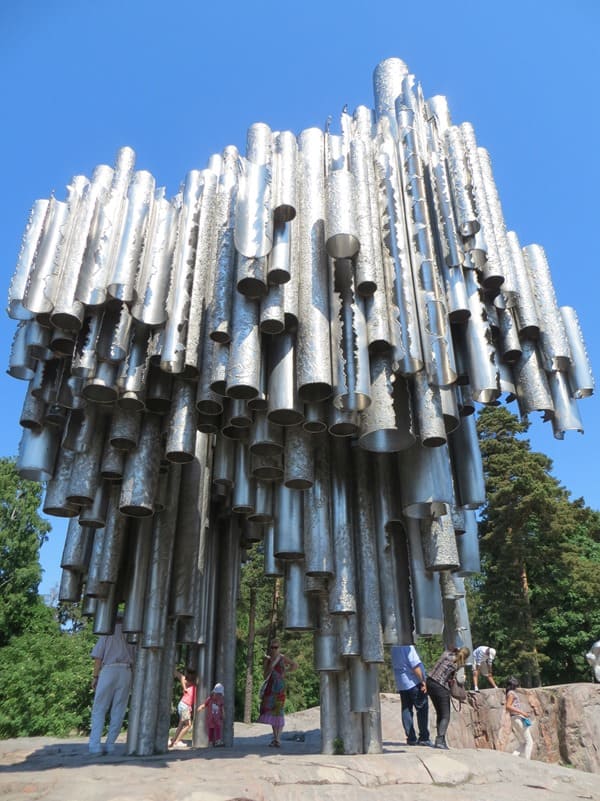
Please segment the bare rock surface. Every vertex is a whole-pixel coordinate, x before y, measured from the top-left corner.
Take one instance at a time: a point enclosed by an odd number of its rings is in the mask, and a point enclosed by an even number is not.
[[[538,760],[523,761],[508,750],[494,750],[494,744],[483,747],[465,747],[461,739],[474,734],[470,713],[465,709],[454,715],[448,738],[452,747],[448,752],[422,746],[406,747],[400,720],[400,702],[396,695],[382,693],[383,754],[333,756],[320,754],[319,709],[313,709],[288,716],[281,750],[269,748],[270,729],[264,725],[235,723],[233,748],[203,749],[187,748],[149,757],[127,757],[125,741],[118,743],[116,754],[90,758],[85,738],[60,739],[41,737],[0,741],[0,797],[5,801],[36,799],[47,801],[339,801],[423,801],[450,801],[459,797],[465,801],[540,801],[574,801],[578,799],[600,800],[600,775]],[[563,718],[570,737],[579,737],[581,729],[561,708],[560,693],[551,701]],[[481,693],[493,716],[502,692],[491,690]],[[570,700],[589,708],[590,691],[577,690]],[[493,731],[496,746],[504,736]],[[585,744],[597,753],[599,742]],[[513,745],[507,737],[505,747]],[[596,685],[581,685],[589,690]]]

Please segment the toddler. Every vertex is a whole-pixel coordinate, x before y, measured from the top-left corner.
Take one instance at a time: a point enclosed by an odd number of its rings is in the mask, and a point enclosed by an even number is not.
[[[198,712],[206,708],[206,723],[209,745],[216,746],[222,746],[223,742],[222,738],[223,734],[224,704],[224,687],[222,683],[217,683],[206,700],[197,707]]]

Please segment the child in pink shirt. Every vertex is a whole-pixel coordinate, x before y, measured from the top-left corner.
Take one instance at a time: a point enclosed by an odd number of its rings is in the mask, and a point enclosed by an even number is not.
[[[196,701],[196,672],[192,670],[186,670],[184,674],[177,670],[175,670],[175,677],[179,679],[182,687],[182,695],[178,705],[179,722],[173,738],[169,742],[169,747],[184,748],[188,746],[181,740],[192,727],[192,716]]]
[[[206,724],[208,735],[209,745],[216,746],[222,746],[223,742],[222,738],[223,734],[224,704],[224,686],[220,683],[216,683],[209,697],[197,707],[198,712],[206,708]]]

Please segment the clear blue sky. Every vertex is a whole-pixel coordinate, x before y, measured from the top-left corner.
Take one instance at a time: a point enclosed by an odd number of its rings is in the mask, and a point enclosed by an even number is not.
[[[600,46],[600,4],[595,0],[502,0],[438,0],[407,3],[396,0],[322,0],[209,3],[198,0],[11,0],[0,4],[0,94],[3,110],[0,126],[2,191],[0,195],[0,280],[7,293],[29,208],[36,198],[65,197],[65,186],[74,174],[90,174],[98,163],[112,164],[118,147],[129,144],[137,153],[137,168],[149,170],[172,196],[189,169],[206,167],[208,157],[230,143],[244,149],[247,126],[258,121],[297,133],[359,104],[372,105],[372,72],[378,61],[391,56],[401,57],[422,84],[425,95],[444,94],[448,99],[454,122],[471,121],[480,143],[490,152],[508,227],[517,231],[522,244],[539,243],[546,248],[560,305],[576,307],[594,368],[600,366],[600,287],[598,254],[600,166],[599,144],[598,53]],[[597,455],[600,451],[600,419],[597,395],[580,403],[586,434],[569,433],[562,442],[554,440],[550,425],[532,419],[531,439],[534,449],[546,452],[554,460],[554,475],[577,497],[582,496],[593,508],[600,508]],[[0,377],[0,455],[15,456],[20,438],[19,416],[26,385],[2,373]],[[65,524],[52,518],[54,529],[42,551],[44,593],[57,584]],[[15,323],[3,314],[0,321],[6,366]]]

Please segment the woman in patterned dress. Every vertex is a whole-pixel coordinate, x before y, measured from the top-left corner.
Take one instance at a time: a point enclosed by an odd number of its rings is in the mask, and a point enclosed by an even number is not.
[[[269,649],[269,654],[265,655],[263,662],[263,675],[267,681],[260,706],[260,713],[258,721],[272,726],[273,738],[269,746],[280,748],[280,736],[284,726],[284,707],[286,698],[285,687],[285,677],[286,671],[295,671],[299,665],[280,652],[280,645],[278,640],[272,640]]]

